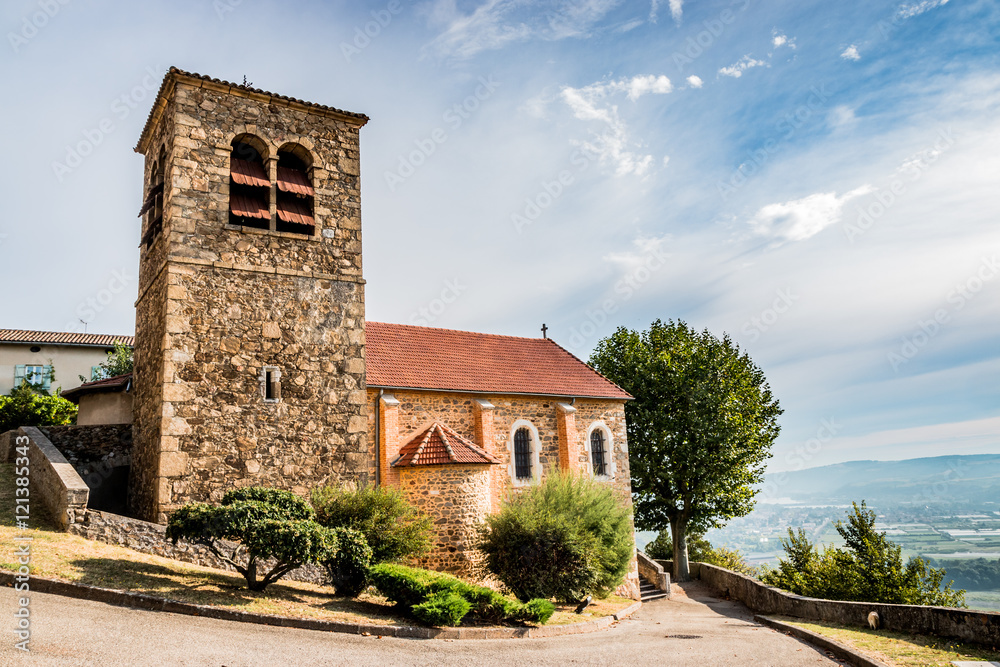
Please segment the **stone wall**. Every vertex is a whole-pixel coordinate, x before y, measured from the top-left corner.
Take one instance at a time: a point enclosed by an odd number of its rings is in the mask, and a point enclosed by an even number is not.
[[[59,527],[64,530],[73,523],[85,512],[90,490],[72,466],[41,431],[35,427],[23,427],[5,434],[6,461],[15,463],[15,476],[22,476],[18,471],[24,467],[21,461],[26,455],[17,448],[27,446],[29,487],[29,500],[28,507],[42,505]],[[31,526],[30,511],[27,520]]]
[[[940,607],[834,601],[802,597],[768,586],[753,578],[719,567],[703,563],[691,563],[691,573],[716,592],[740,601],[755,612],[789,616],[867,628],[867,616],[873,610],[879,614],[881,627],[887,630],[908,633],[927,634],[980,644],[988,647],[1000,645],[1000,613],[975,611]]]
[[[166,538],[164,525],[147,522],[106,512],[87,510],[81,513],[77,521],[68,527],[68,532],[93,540],[124,547],[145,553],[212,568],[235,572],[233,567],[220,559],[207,547],[181,540],[175,545]],[[289,573],[286,578],[320,584],[326,584],[327,576],[324,568],[314,565],[305,565]],[[227,549],[235,545],[226,542]]]
[[[136,442],[131,485],[133,513],[161,523],[172,509],[191,501],[216,502],[231,487],[260,484],[300,491],[327,481],[364,481],[368,468],[364,411],[364,294],[361,257],[359,130],[364,120],[173,72],[168,74],[138,148],[146,156],[146,183],[162,149],[166,159],[162,233],[141,253],[136,349]],[[250,229],[229,224],[230,155],[234,138],[253,134],[272,178],[271,229]],[[315,234],[307,235],[274,230],[277,151],[291,143],[308,156],[314,190]],[[281,401],[264,402],[262,376],[265,365],[281,371]]]
[[[110,511],[122,514],[127,512],[127,488],[133,443],[131,424],[115,424],[111,425],[57,426],[40,427],[40,429],[66,458],[90,489],[88,504],[90,508]]]
[[[416,566],[465,576],[472,575],[480,555],[473,549],[478,526],[483,523],[491,508],[490,489],[490,465],[440,465],[407,467],[399,469],[400,488],[411,503],[428,514],[433,520],[432,548],[428,553],[414,562]]]

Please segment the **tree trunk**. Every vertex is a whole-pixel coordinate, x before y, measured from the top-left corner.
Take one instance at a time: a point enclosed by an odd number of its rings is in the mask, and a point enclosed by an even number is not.
[[[686,539],[686,525],[679,521],[671,523],[671,527],[673,547],[673,575],[674,581],[681,582],[691,581],[689,568],[687,542]]]

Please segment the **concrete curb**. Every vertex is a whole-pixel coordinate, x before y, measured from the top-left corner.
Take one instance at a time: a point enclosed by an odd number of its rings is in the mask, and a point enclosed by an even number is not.
[[[842,643],[819,634],[810,630],[793,625],[762,615],[755,615],[754,620],[772,628],[795,636],[809,643],[831,652],[839,658],[856,667],[889,667],[884,663],[873,659]]]
[[[332,632],[423,639],[447,639],[451,640],[544,638],[588,633],[605,629],[639,610],[642,602],[637,602],[615,614],[591,621],[561,626],[519,627],[443,628],[366,624],[296,618],[232,610],[218,607],[175,601],[137,593],[32,576],[28,579],[30,591],[59,595],[104,603],[117,606],[249,623]],[[0,570],[0,585],[10,587],[14,584],[14,573]]]

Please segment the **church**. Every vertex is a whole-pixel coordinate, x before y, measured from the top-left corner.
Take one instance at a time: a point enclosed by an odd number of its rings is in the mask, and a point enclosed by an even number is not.
[[[232,487],[259,485],[286,488],[302,494],[319,485],[345,483],[393,486],[434,519],[433,547],[419,565],[460,574],[471,571],[476,527],[512,491],[534,484],[553,471],[566,470],[594,476],[630,503],[630,481],[624,405],[632,397],[547,337],[523,338],[366,321],[362,252],[359,135],[367,116],[171,68],[164,78],[135,150],[145,158],[135,345],[133,454],[127,494],[132,515],[162,524],[170,512],[189,502],[216,502]],[[638,596],[638,578],[634,563],[623,592]]]

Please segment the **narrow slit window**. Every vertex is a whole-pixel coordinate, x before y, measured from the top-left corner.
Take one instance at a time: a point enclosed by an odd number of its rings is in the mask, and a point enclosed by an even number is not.
[[[281,387],[280,383],[281,375],[280,370],[274,367],[264,367],[261,378],[263,397],[265,402],[279,402],[281,397]]]
[[[594,476],[607,476],[607,469],[605,439],[604,432],[598,428],[591,433],[591,450]]]
[[[514,439],[515,475],[518,480],[532,479],[531,448],[531,438],[528,428],[520,428],[515,432]]]
[[[148,249],[156,239],[162,230],[163,215],[164,174],[166,155],[165,148],[161,146],[158,161],[154,163],[150,173],[149,186],[146,198],[139,213],[140,218],[145,217],[145,231],[141,241]]]

